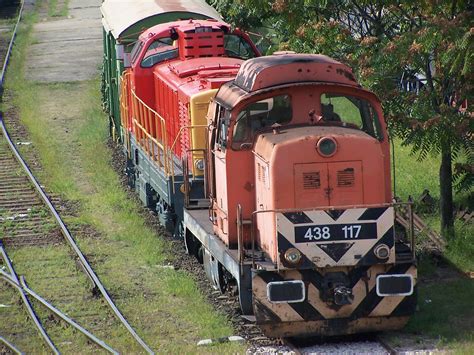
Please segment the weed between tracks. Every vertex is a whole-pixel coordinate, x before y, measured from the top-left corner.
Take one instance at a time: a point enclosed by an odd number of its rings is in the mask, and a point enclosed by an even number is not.
[[[43,168],[37,173],[41,182],[48,190],[59,194],[62,198],[74,201],[78,206],[74,214],[66,217],[66,223],[75,227],[75,236],[81,249],[87,257],[120,309],[137,331],[152,348],[163,353],[198,353],[195,343],[200,339],[232,335],[232,330],[227,320],[215,312],[200,293],[192,277],[184,272],[157,267],[173,259],[175,253],[167,242],[145,224],[144,218],[139,215],[137,203],[128,199],[121,187],[118,176],[111,167],[111,152],[107,147],[107,121],[100,108],[99,85],[97,81],[59,84],[38,84],[26,81],[24,71],[25,53],[32,40],[30,32],[34,18],[29,18],[19,38],[7,81],[7,88],[33,143],[32,147],[21,147],[22,150],[35,149]],[[69,249],[64,246],[55,248],[31,247],[11,250],[10,255],[19,273],[24,275],[33,289],[120,351],[128,353],[138,351],[136,344],[112,316],[102,300],[92,297],[87,279],[72,261]],[[41,317],[50,330],[52,338],[63,352],[95,352],[96,348],[87,344],[84,338],[47,315],[37,306]],[[35,330],[15,336],[13,340],[24,352],[37,352],[39,342]],[[11,334],[5,326],[11,322],[27,328],[29,321],[21,310],[13,316],[0,310],[0,334]],[[223,344],[202,352],[241,352],[245,348],[234,344]],[[90,225],[96,231],[93,239],[89,235]],[[13,112],[12,107],[6,107],[7,111]]]

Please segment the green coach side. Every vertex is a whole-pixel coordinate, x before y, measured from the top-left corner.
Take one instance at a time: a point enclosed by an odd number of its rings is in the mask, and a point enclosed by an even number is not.
[[[105,0],[101,6],[103,30],[103,57],[102,80],[102,94],[104,110],[109,114],[110,133],[114,140],[121,140],[121,131],[119,98],[120,92],[120,78],[125,68],[129,66],[130,53],[140,34],[145,30],[155,25],[180,20],[191,19],[212,19],[222,20],[219,14],[203,0]]]

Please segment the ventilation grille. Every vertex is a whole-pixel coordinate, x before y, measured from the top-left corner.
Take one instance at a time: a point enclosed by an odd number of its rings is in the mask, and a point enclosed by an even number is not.
[[[337,175],[338,187],[350,187],[354,186],[355,182],[354,168],[345,168],[347,169],[337,171]]]
[[[258,180],[263,183],[265,184],[266,182],[266,178],[265,167],[259,163],[257,164],[258,176]]]
[[[306,189],[316,189],[320,188],[321,184],[320,179],[320,173],[318,172],[304,172],[303,175],[303,188]]]

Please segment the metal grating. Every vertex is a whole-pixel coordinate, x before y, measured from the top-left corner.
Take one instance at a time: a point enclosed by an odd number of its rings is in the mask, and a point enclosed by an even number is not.
[[[321,184],[320,179],[320,173],[318,172],[304,172],[303,175],[303,188],[306,189],[316,189],[320,188]]]
[[[337,173],[337,181],[338,187],[350,187],[354,186],[355,182],[355,179],[354,168],[347,168],[343,170],[339,170]]]

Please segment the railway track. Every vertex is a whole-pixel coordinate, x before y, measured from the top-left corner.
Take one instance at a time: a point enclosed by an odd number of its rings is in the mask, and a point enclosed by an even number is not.
[[[0,327],[0,351],[18,353],[22,350],[14,344],[33,329],[38,332],[49,349],[56,354],[61,353],[48,332],[48,324],[65,323],[87,338],[88,346],[92,343],[95,350],[99,347],[111,353],[119,353],[57,308],[52,303],[60,304],[65,306],[77,305],[87,309],[90,302],[107,303],[107,307],[101,307],[97,314],[81,314],[76,319],[92,321],[94,330],[100,329],[100,320],[118,319],[142,350],[150,354],[154,353],[123,317],[78,246],[54,206],[54,202],[44,191],[28,166],[19,154],[14,142],[21,143],[16,131],[11,138],[5,126],[2,113],[0,111],[0,280],[0,301],[11,298],[12,289],[20,295],[22,303],[35,327],[26,329],[13,323],[22,314],[14,311],[10,316],[5,312],[0,313],[0,324],[8,325],[8,329]],[[49,282],[62,285],[60,294],[55,295],[53,302],[49,302],[30,287],[24,277],[18,275],[16,268],[23,270],[42,268],[40,280],[27,280],[33,283]],[[14,28],[5,30],[0,40],[0,96],[3,92],[4,77],[23,9],[23,2],[21,2]],[[24,260],[20,257],[16,258],[14,265],[9,254],[21,255],[23,248],[36,248],[38,252],[37,258]],[[92,285],[78,294],[77,285]],[[68,262],[67,273],[60,269]],[[5,41],[5,33],[11,34],[10,40]],[[41,258],[41,251],[46,251],[45,258]],[[36,308],[42,307],[40,317]],[[93,295],[102,295],[101,300]],[[9,291],[5,285],[12,286]],[[79,265],[79,270],[73,265]],[[5,308],[10,306],[1,304]],[[88,279],[89,283],[83,281]]]

